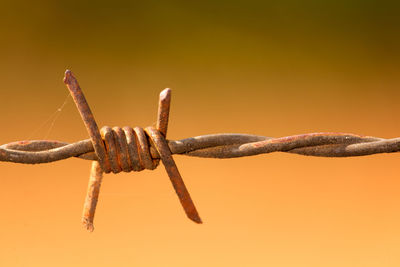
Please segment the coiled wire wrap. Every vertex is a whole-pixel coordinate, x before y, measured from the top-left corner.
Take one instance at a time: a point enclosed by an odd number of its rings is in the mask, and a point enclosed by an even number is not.
[[[107,126],[101,128],[100,133],[105,145],[106,154],[104,167],[102,166],[105,173],[109,173],[112,172],[116,174],[122,171],[126,172],[135,171],[140,171],[145,169],[152,170],[156,168],[159,163],[159,159],[153,159],[151,156],[149,142],[148,138],[143,128],[137,127],[133,128],[126,126],[122,128],[116,127],[111,128]]]

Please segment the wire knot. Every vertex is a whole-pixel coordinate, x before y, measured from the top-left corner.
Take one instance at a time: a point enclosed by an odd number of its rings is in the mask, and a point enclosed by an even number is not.
[[[112,172],[116,174],[122,171],[126,172],[137,171],[141,171],[145,169],[154,170],[159,164],[159,156],[155,159],[151,157],[150,149],[151,145],[149,136],[143,128],[139,127],[132,128],[127,126],[123,127],[115,127],[111,128],[107,126],[101,128],[100,133],[104,143],[106,153],[103,160],[104,164],[101,166],[104,172],[108,173]],[[153,130],[157,131],[159,130],[155,129]]]

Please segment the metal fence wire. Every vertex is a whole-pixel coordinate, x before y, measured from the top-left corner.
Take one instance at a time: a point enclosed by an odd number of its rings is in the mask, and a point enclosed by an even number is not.
[[[93,115],[75,76],[71,71],[67,70],[65,74],[64,82],[68,88],[91,138],[74,143],[45,140],[21,141],[0,145],[0,161],[29,164],[47,163],[74,157],[92,161],[92,166],[87,193],[84,205],[82,222],[89,231],[94,231],[93,221],[103,175],[103,173],[112,173],[139,171],[146,169],[153,170],[158,166],[160,159],[163,164],[184,210],[189,219],[197,223],[202,223],[199,215],[174,161],[172,155],[177,154],[196,157],[213,158],[228,158],[243,157],[274,152],[286,152],[309,156],[332,157],[347,157],[396,152],[400,151],[400,138],[388,139],[344,133],[333,133],[329,132],[313,133],[276,138],[245,134],[235,134],[229,133],[205,135],[179,140],[166,140],[171,96],[171,89],[165,89],[160,93],[157,122],[156,127],[148,127],[144,129],[139,127],[104,127],[99,130]]]

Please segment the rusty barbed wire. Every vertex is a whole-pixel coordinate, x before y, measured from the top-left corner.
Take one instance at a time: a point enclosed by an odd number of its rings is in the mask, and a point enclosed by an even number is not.
[[[29,164],[48,163],[74,157],[93,161],[83,213],[82,223],[90,231],[94,230],[93,221],[102,181],[103,173],[114,173],[136,171],[147,169],[152,170],[156,168],[161,160],[166,170],[183,208],[188,218],[197,223],[202,223],[199,215],[174,161],[172,155],[175,154],[207,158],[230,158],[243,157],[276,152],[286,152],[309,156],[332,157],[342,157],[361,156],[382,153],[400,152],[400,138],[388,139],[344,133],[333,133],[329,132],[313,133],[276,138],[246,134],[239,134],[229,133],[198,136],[175,141],[166,139],[168,125],[171,95],[171,89],[164,89],[160,94],[157,122],[156,127],[148,127],[144,129],[139,127],[104,127],[99,130],[93,115],[76,78],[71,71],[67,70],[65,74],[64,82],[68,88],[78,109],[91,139],[71,143],[49,140],[39,140],[19,141],[6,144],[0,146],[0,161]]]

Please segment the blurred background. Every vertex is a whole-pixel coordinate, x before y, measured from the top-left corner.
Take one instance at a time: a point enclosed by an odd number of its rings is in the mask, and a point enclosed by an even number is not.
[[[2,101],[0,108],[0,143],[31,139],[49,139],[73,142],[88,138],[85,128],[62,80],[65,69],[70,68],[75,73],[85,93],[99,126],[147,126],[155,123],[159,91],[169,86],[173,90],[169,134],[170,140],[205,134],[226,132],[249,133],[276,137],[320,131],[345,132],[390,138],[399,136],[400,34],[399,4],[395,1],[261,1],[257,0],[211,1],[3,1],[1,5],[0,28],[0,97]],[[400,266],[400,185],[397,153],[355,158],[317,158],[277,153],[246,158],[223,160],[174,157],[203,220],[204,225],[196,225],[186,218],[163,167],[153,171],[105,176],[100,196],[93,234],[84,230],[80,222],[91,162],[77,159],[70,159],[50,164],[32,165],[1,163],[0,194],[0,266],[351,266]]]

